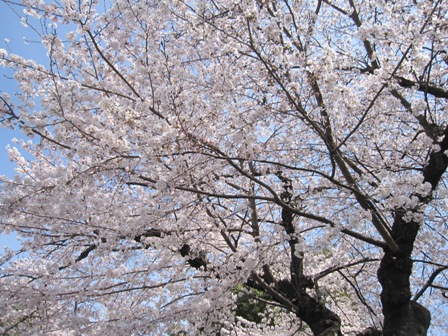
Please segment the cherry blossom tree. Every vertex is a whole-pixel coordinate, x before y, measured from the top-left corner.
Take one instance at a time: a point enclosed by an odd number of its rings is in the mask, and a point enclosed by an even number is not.
[[[448,210],[446,170],[448,163],[448,3],[443,0],[191,0],[42,1],[26,0],[14,8],[23,10],[25,21],[37,20],[36,30],[48,51],[48,64],[43,65],[1,49],[1,66],[13,69],[20,93],[1,92],[1,122],[4,127],[19,129],[29,137],[8,150],[18,169],[14,179],[1,178],[0,229],[5,233],[15,231],[23,238],[21,251],[6,251],[1,260],[0,289],[0,329],[4,334],[63,335],[422,335],[447,333],[448,248],[447,225]]]

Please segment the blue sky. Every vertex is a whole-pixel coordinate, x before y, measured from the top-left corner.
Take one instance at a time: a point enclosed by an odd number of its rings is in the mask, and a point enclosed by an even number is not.
[[[39,38],[35,32],[30,28],[25,27],[20,21],[20,17],[22,8],[16,9],[16,12],[3,2],[0,2],[0,48],[5,50],[9,53],[17,54],[25,57],[34,59],[38,62],[45,62],[45,49],[37,43]],[[0,128],[0,174],[10,177],[14,175],[14,165],[8,161],[7,152],[5,148],[11,141],[12,138],[24,138],[20,132]],[[7,92],[14,98],[14,92],[18,90],[15,82],[11,77],[13,72],[0,67],[0,91]]]
[[[45,50],[38,43],[38,35],[30,28],[25,27],[20,21],[19,15],[22,15],[22,8],[16,9],[16,12],[3,2],[0,2],[0,49],[4,49],[9,53],[18,54],[25,57],[34,59],[38,62],[45,62]],[[13,163],[9,162],[6,146],[11,143],[11,138],[24,138],[20,131],[16,131],[0,128],[0,175],[5,175],[11,178],[14,174],[14,167]],[[18,90],[14,80],[10,79],[12,72],[0,67],[0,91],[9,93],[11,97],[14,97],[14,92]],[[14,249],[19,246],[14,234],[8,235],[0,235],[0,254],[3,250],[3,246],[7,246]]]

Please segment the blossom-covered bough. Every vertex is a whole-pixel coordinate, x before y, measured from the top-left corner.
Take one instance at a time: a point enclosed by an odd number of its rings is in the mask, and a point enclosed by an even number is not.
[[[0,289],[0,329],[4,334],[79,335],[331,335],[421,335],[446,333],[447,249],[447,194],[445,170],[448,164],[448,53],[448,5],[447,1],[287,0],[119,0],[107,2],[65,0],[61,2],[27,0],[22,4],[11,4],[42,23],[41,40],[48,50],[48,65],[41,65],[1,49],[1,65],[13,69],[20,93],[1,92],[1,125],[20,129],[28,138],[8,150],[18,169],[15,179],[1,178],[0,230],[17,232],[23,239],[21,252],[7,251],[1,260]]]

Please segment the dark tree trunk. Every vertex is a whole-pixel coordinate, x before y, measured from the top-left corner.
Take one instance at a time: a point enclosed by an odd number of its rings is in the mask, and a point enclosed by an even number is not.
[[[413,263],[411,257],[415,241],[421,224],[413,220],[407,222],[404,218],[407,211],[415,212],[422,211],[425,205],[432,200],[432,192],[428,195],[419,195],[421,208],[411,209],[396,209],[391,235],[399,247],[399,253],[393,253],[387,247],[378,271],[378,279],[382,286],[381,300],[383,305],[384,325],[383,336],[423,336],[427,334],[431,319],[430,312],[423,306],[411,300],[410,278],[412,271]],[[440,150],[431,152],[429,160],[423,171],[424,182],[430,183],[432,191],[436,189],[440,180],[448,165],[448,157],[444,153],[448,148],[448,126],[444,131],[444,138],[438,143]]]
[[[289,280],[281,280],[278,284],[278,291],[293,302],[296,306],[296,315],[309,326],[315,336],[341,336],[341,321],[338,315],[330,310],[321,302],[312,297],[303,290],[299,293],[296,286],[292,284]]]
[[[338,315],[328,309],[324,305],[308,295],[303,295],[301,301],[298,306],[299,310],[297,315],[310,327],[314,335],[319,336],[342,336],[341,327],[341,321]]]
[[[413,264],[411,258],[412,249],[420,225],[414,221],[408,222],[403,221],[403,212],[399,211],[396,216],[392,232],[392,236],[400,247],[401,255],[395,255],[390,251],[386,251],[379,268],[378,273],[378,279],[382,286],[381,300],[383,305],[384,324],[384,328],[383,332],[384,336],[423,336],[427,334],[431,319],[429,311],[418,303],[411,301],[410,278]]]

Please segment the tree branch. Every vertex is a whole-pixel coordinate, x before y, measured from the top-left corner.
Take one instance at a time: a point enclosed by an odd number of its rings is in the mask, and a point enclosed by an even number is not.
[[[440,87],[433,85],[431,85],[425,82],[418,82],[410,80],[400,76],[395,76],[400,86],[406,88],[411,88],[416,87],[418,91],[426,93],[431,95],[437,98],[441,98],[448,99],[448,90],[446,90]]]
[[[427,281],[420,290],[416,293],[412,299],[412,301],[416,302],[424,293],[429,287],[432,287],[432,285],[436,277],[442,272],[448,269],[448,266],[444,266],[446,267],[441,267],[435,270],[431,275]]]

